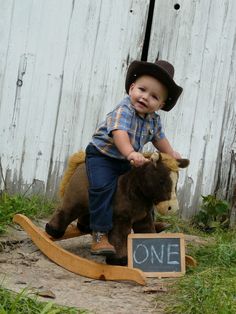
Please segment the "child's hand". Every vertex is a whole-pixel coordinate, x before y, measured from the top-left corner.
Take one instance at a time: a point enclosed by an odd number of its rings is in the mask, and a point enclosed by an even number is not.
[[[178,152],[174,151],[171,153],[171,156],[176,159],[181,159],[182,158],[180,154]]]
[[[140,153],[134,151],[130,153],[127,158],[135,167],[137,167],[141,166],[145,163],[150,161],[146,158]]]

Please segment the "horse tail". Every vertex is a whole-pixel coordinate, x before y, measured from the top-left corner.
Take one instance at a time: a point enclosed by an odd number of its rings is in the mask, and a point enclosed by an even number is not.
[[[73,154],[69,159],[66,170],[65,170],[64,174],[60,183],[59,190],[59,195],[62,199],[64,197],[65,191],[70,179],[74,173],[77,168],[79,164],[81,164],[85,162],[85,152],[81,151],[78,152]]]

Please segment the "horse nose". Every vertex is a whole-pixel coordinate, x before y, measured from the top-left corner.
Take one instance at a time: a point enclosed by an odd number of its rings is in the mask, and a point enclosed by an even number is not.
[[[168,210],[171,210],[173,208],[170,206],[169,205]]]

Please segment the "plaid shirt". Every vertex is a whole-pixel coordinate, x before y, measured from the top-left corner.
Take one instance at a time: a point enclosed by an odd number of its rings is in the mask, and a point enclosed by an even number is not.
[[[160,117],[157,113],[148,114],[143,118],[137,114],[130,101],[130,97],[126,96],[118,105],[114,110],[108,113],[105,120],[99,125],[92,138],[91,143],[101,152],[111,157],[119,159],[124,159],[124,157],[115,146],[112,136],[112,130],[122,130],[127,131],[130,139],[131,145],[133,146],[134,150],[138,152],[142,151],[143,147],[146,143],[155,141],[161,139],[165,137],[161,124]]]

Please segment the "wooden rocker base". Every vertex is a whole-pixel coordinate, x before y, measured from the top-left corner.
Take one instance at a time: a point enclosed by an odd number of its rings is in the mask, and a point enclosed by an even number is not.
[[[121,266],[113,266],[100,263],[89,260],[69,252],[59,246],[54,242],[55,240],[35,225],[34,225],[30,219],[25,216],[20,214],[16,214],[13,218],[13,222],[19,224],[26,232],[30,237],[35,244],[47,257],[57,264],[66,269],[72,272],[82,276],[94,279],[105,280],[111,280],[118,281],[122,280],[129,281],[133,281],[141,285],[146,285],[146,277],[142,271],[138,269]],[[65,235],[61,238],[59,240],[83,235],[78,229],[71,226],[69,226],[66,231]]]
[[[186,266],[196,267],[197,265],[197,261],[192,257],[188,255],[185,255],[185,262]]]

